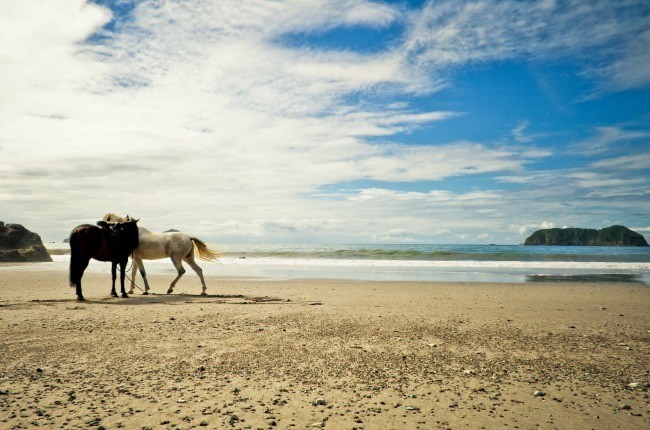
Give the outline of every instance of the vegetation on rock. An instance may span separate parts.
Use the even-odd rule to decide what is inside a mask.
[[[640,234],[620,225],[614,225],[600,230],[595,229],[573,228],[556,228],[537,230],[525,240],[524,245],[556,245],[579,246],[648,246],[646,239]]]

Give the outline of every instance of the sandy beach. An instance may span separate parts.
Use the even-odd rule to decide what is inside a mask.
[[[637,429],[650,427],[650,287],[638,284],[582,283],[494,284],[231,279],[207,278],[209,296],[201,297],[197,277],[188,275],[176,286],[175,295],[165,295],[170,276],[149,276],[154,295],[142,296],[139,291],[127,299],[108,297],[111,277],[102,273],[88,273],[83,277],[86,302],[77,302],[64,272],[0,266],[0,428],[74,428],[179,429],[202,428],[263,429],[275,428],[398,429],[518,428],[523,429]]]

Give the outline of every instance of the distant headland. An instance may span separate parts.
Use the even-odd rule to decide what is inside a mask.
[[[570,228],[554,228],[537,230],[525,240],[524,245],[586,246],[649,246],[644,236],[624,226],[614,225],[609,227],[600,229]]]

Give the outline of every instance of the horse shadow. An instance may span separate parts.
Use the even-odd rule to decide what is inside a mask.
[[[100,305],[123,306],[143,306],[161,304],[171,305],[176,304],[234,304],[238,305],[259,304],[293,304],[291,300],[267,296],[257,296],[238,294],[219,294],[195,295],[182,293],[178,294],[162,294],[150,293],[147,295],[130,295],[127,299],[122,298],[106,297],[88,299],[81,305]]]

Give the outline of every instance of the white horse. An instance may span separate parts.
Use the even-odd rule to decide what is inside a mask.
[[[132,268],[131,285],[129,293],[133,295],[136,270],[138,268],[146,286],[143,294],[147,295],[150,289],[142,259],[152,260],[165,258],[169,257],[178,273],[176,278],[170,284],[167,294],[171,294],[176,284],[185,272],[182,261],[187,262],[200,278],[202,286],[201,295],[206,295],[206,286],[202,270],[196,263],[194,259],[194,246],[197,250],[199,258],[205,261],[211,261],[217,259],[220,255],[216,252],[209,249],[205,243],[198,239],[180,232],[154,233],[145,228],[139,227],[139,245],[133,252],[132,258],[134,263]],[[123,218],[114,214],[106,214],[102,220],[109,222],[125,222],[129,220],[129,216]]]

